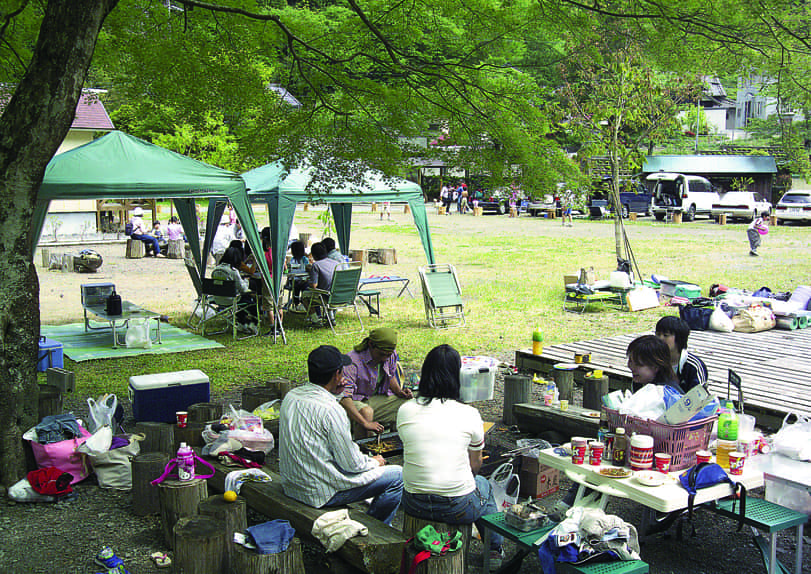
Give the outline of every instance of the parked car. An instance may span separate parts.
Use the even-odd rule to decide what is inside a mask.
[[[712,217],[718,220],[721,214],[725,213],[730,217],[734,219],[745,219],[751,221],[760,216],[768,216],[771,212],[772,205],[762,197],[759,193],[747,191],[729,191],[719,195],[719,201],[712,206]]]
[[[644,185],[635,180],[620,180],[620,213],[623,218],[628,218],[631,212],[639,213],[645,215],[651,215],[652,211],[652,202],[653,198],[652,194],[648,192]],[[608,206],[603,209],[608,212],[613,212],[613,199],[610,191],[611,177],[607,176],[602,179],[602,184],[599,188],[600,190],[593,195],[590,207],[601,204],[600,200],[604,200],[608,201]],[[594,200],[598,200],[598,204],[594,204]]]
[[[697,214],[711,216],[713,204],[719,203],[720,197],[710,182],[704,177],[664,172],[656,172],[648,176],[646,180],[654,182],[652,194],[654,203],[653,211],[657,220],[664,220],[669,211],[681,211],[685,221],[692,221]]]
[[[781,198],[776,207],[775,213],[778,225],[786,221],[811,221],[811,190],[793,190],[788,192]]]

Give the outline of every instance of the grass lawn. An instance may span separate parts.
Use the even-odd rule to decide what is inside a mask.
[[[661,315],[674,313],[674,309],[665,307],[634,313],[605,309],[578,315],[562,311],[563,275],[576,273],[581,267],[594,267],[600,278],[606,278],[615,267],[613,221],[575,220],[573,228],[562,227],[559,221],[540,218],[496,216],[438,216],[429,208],[429,221],[437,263],[454,263],[462,286],[467,322],[466,328],[438,331],[430,328],[426,322],[417,269],[426,260],[410,215],[403,215],[401,206],[393,206],[393,221],[381,221],[364,205],[355,207],[351,244],[353,248],[396,247],[398,263],[391,266],[367,265],[364,274],[409,276],[414,299],[387,290],[381,298],[381,317],[370,318],[365,310],[361,310],[366,329],[389,325],[399,331],[399,351],[407,369],[417,370],[427,352],[438,343],[451,343],[463,354],[484,354],[510,361],[514,349],[529,346],[532,332],[537,326],[544,332],[546,345],[648,330]],[[643,276],[649,278],[652,273],[699,284],[705,296],[711,284],[718,283],[753,290],[766,285],[774,291],[791,291],[798,285],[811,283],[810,226],[777,226],[764,238],[759,257],[749,257],[745,224],[720,226],[704,219],[679,225],[661,223],[646,218],[626,224],[630,243]],[[217,339],[227,346],[218,350],[75,363],[66,359],[66,368],[75,371],[79,396],[95,396],[103,391],[125,395],[129,375],[198,368],[210,375],[213,393],[259,384],[276,375],[299,381],[306,380],[306,354],[318,344],[330,343],[347,352],[361,335],[333,336],[328,329],[309,329],[299,317],[290,316],[285,319],[289,344],[274,344],[266,337],[234,342],[225,335]],[[321,234],[320,207],[305,212],[299,207],[295,222],[299,232]],[[191,306],[184,300],[182,309],[165,301],[149,307],[170,314],[173,324],[184,324]],[[339,312],[339,324],[356,323],[347,311]],[[258,211],[258,221],[267,221],[263,211]],[[76,278],[76,284],[87,282],[87,276]],[[78,321],[82,310],[78,308],[74,320]],[[42,315],[42,323],[55,322]]]

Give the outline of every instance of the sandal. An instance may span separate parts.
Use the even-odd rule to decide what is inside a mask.
[[[171,566],[172,562],[170,558],[166,553],[162,552],[155,552],[150,555],[150,557],[158,568],[167,568]]]

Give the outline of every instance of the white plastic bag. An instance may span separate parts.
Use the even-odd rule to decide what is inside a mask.
[[[97,399],[87,398],[88,408],[89,406],[88,429],[92,434],[101,427],[106,425],[112,428],[116,426],[114,416],[118,406],[117,398],[115,394],[104,394]]]
[[[709,326],[710,330],[721,332],[732,332],[734,329],[734,324],[732,320],[720,307],[716,307],[712,313],[709,320]]]
[[[127,348],[142,348],[147,349],[151,348],[151,344],[149,323],[149,319],[130,319],[127,330],[125,339]]]
[[[199,304],[199,299],[195,299],[192,303],[193,314],[196,318],[201,319],[209,319],[213,317],[217,312],[209,305],[203,305]]]
[[[773,448],[775,452],[796,460],[811,461],[811,419],[792,413],[788,413],[784,419],[781,428],[773,439]],[[793,423],[789,423],[788,420],[793,414],[797,420]]]
[[[622,403],[619,409],[620,414],[627,414],[644,419],[657,420],[664,414],[666,406],[664,399],[664,386],[652,384],[647,384]]]
[[[264,403],[253,410],[253,414],[260,417],[264,421],[274,420],[279,418],[281,405],[281,401],[278,398]]]
[[[8,489],[8,497],[17,502],[54,502],[57,500],[55,496],[44,495],[35,491],[28,480],[24,477]]]
[[[492,474],[489,479],[495,501],[500,512],[503,512],[518,501],[520,486],[520,481],[519,476],[513,473],[513,467],[511,463],[504,463],[497,468]]]
[[[78,451],[93,456],[98,456],[110,450],[113,435],[111,427],[107,425],[105,425],[98,428],[83,444],[78,447]]]

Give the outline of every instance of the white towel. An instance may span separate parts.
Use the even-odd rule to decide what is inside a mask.
[[[226,475],[224,488],[226,492],[230,490],[239,494],[242,484],[247,481],[264,482],[271,482],[272,480],[270,476],[262,470],[255,468],[250,468],[250,469],[231,471]]]
[[[348,509],[340,509],[333,511],[324,513],[313,523],[312,533],[323,545],[328,553],[336,551],[350,538],[358,535],[363,536],[368,535],[368,528],[362,524],[349,518]]]

